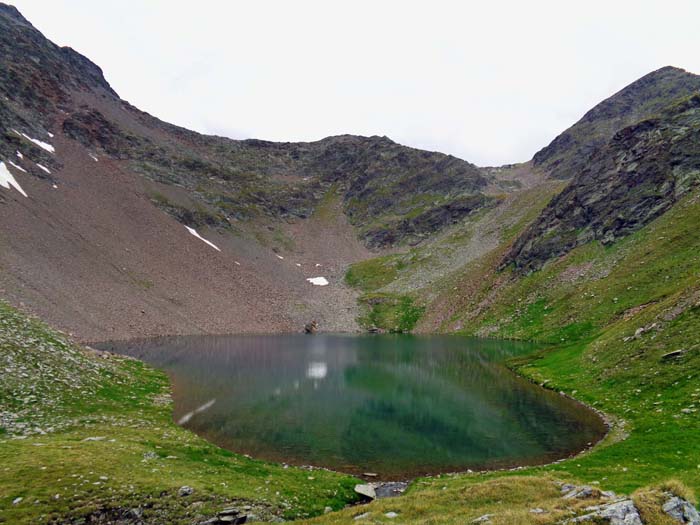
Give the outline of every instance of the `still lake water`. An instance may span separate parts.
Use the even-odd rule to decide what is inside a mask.
[[[212,442],[230,450],[273,461],[320,466],[351,473],[375,472],[383,479],[403,479],[419,475],[479,468],[532,464],[562,458],[601,438],[606,428],[598,416],[573,401],[521,379],[500,364],[504,359],[532,350],[532,346],[521,343],[442,336],[378,335],[318,335],[206,336],[170,337],[99,345],[103,349],[137,357],[167,372],[173,383],[176,421]]]

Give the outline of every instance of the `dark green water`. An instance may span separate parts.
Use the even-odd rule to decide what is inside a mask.
[[[383,479],[407,478],[418,475],[479,468],[521,465],[560,459],[601,438],[606,428],[596,415],[570,400],[519,378],[500,364],[504,359],[532,349],[527,345],[510,342],[436,336],[376,335],[273,335],[265,336],[201,336],[162,338],[102,345],[102,348],[138,357],[168,373],[174,385],[175,420],[209,440],[231,450],[274,461],[320,466],[351,473],[376,472]]]

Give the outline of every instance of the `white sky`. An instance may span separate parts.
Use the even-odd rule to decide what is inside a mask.
[[[13,2],[34,25],[57,44],[71,46],[101,66],[109,82],[122,98],[162,119],[199,131],[237,138],[259,138],[284,141],[313,140],[337,134],[385,135],[406,145],[450,153],[483,166],[526,160],[595,104],[651,70],[670,64],[700,74],[700,0],[477,1],[350,1],[262,0],[233,1],[119,0],[18,0]]]

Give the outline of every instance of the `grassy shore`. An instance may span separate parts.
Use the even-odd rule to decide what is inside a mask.
[[[0,302],[0,499],[0,522],[34,524],[100,516],[142,516],[147,523],[190,523],[210,517],[226,506],[250,507],[249,512],[263,519],[307,517],[322,513],[327,505],[337,510],[355,499],[355,478],[322,470],[305,470],[253,460],[219,449],[173,423],[168,381],[165,375],[135,360],[91,351],[78,346],[47,327]],[[193,488],[192,495],[178,495],[184,485]]]

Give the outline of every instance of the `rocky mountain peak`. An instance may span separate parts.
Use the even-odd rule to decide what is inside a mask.
[[[598,148],[602,147],[616,132],[638,121],[654,116],[673,100],[690,95],[700,89],[700,76],[672,66],[666,66],[641,77],[590,110],[576,123],[558,136],[547,146],[536,153],[533,158],[533,164],[555,179],[570,179],[583,169]]]
[[[16,7],[5,3],[0,2],[0,16],[19,24],[31,27],[33,27],[29,21],[25,18],[23,16]]]

